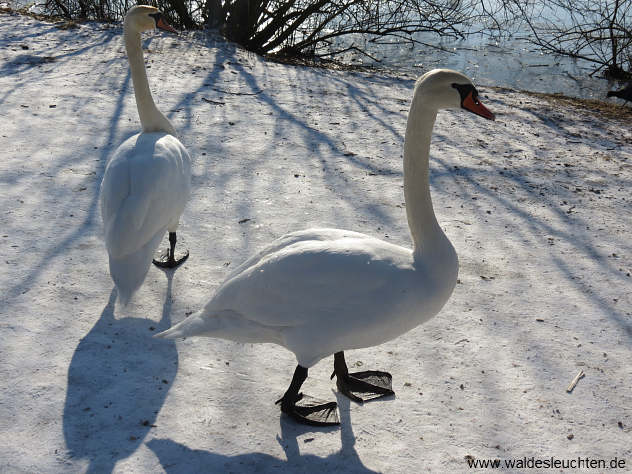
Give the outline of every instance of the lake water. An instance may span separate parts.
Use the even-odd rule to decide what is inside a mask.
[[[436,67],[448,67],[463,72],[472,78],[478,84],[547,93],[561,93],[572,97],[602,99],[606,101],[606,94],[609,89],[615,88],[619,85],[601,78],[598,73],[593,77],[589,77],[596,65],[587,62],[565,57],[558,57],[540,50],[523,36],[506,39],[497,42],[480,35],[473,35],[464,40],[442,39],[434,35],[424,34],[416,37],[419,41],[435,46],[411,45],[391,43],[377,45],[366,43],[360,38],[355,38],[355,44],[365,46],[367,50],[378,62],[358,53],[346,55],[343,59],[354,64],[363,64],[401,71],[416,75]]]

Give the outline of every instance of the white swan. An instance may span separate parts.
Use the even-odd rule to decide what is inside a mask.
[[[407,123],[404,151],[404,190],[408,220],[414,249],[398,246],[361,233],[337,229],[312,229],[285,235],[242,264],[232,273],[202,310],[156,336],[170,338],[199,335],[245,342],[264,342],[280,344],[295,353],[298,364],[292,382],[280,401],[282,411],[305,424],[334,424],[338,422],[335,403],[298,405],[300,387],[306,378],[308,369],[324,357],[334,354],[334,372],[339,390],[355,401],[383,396],[392,393],[390,373],[370,371],[349,374],[344,358],[343,350],[375,346],[403,334],[437,314],[451,295],[457,279],[458,263],[456,252],[435,218],[429,187],[429,150],[432,131],[438,108],[461,107],[493,121],[494,115],[478,101],[478,92],[466,76],[451,70],[434,70],[422,76],[416,84]]]
[[[152,257],[167,230],[169,234],[170,247],[166,261],[153,261],[158,266],[172,268],[186,260],[188,252],[179,260],[175,259],[176,230],[182,213],[190,194],[191,167],[189,154],[176,135],[173,125],[156,107],[149,89],[141,44],[141,32],[157,27],[171,32],[177,32],[165,22],[160,11],[152,6],[136,6],[129,10],[124,21],[124,39],[131,71],[137,107],[143,131],[131,137],[119,146],[107,164],[100,190],[101,208],[111,275],[116,285],[121,302],[126,304],[134,293],[141,285],[152,261]]]

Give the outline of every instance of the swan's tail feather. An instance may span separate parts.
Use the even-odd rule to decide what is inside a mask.
[[[110,256],[109,260],[110,274],[116,286],[120,302],[124,305],[127,305],[133,295],[141,286],[145,278],[151,264],[153,255],[161,240],[164,232],[156,234],[153,238],[137,251],[122,258],[114,258]]]
[[[175,339],[183,336],[179,335],[175,329],[174,327],[171,328],[165,331],[158,333],[153,336],[154,338]]]
[[[116,285],[119,302],[124,306],[128,305],[130,301],[132,296],[138,288],[139,287],[137,287],[132,290],[131,289]]]
[[[145,259],[134,258],[137,256],[128,256],[123,259],[116,259],[110,258],[110,273],[117,289],[119,300],[123,305],[127,305],[133,295],[141,286],[149,269],[152,260],[146,261],[142,261]]]
[[[218,318],[203,318],[199,313],[195,313],[185,319],[167,330],[154,335],[154,337],[160,338],[171,339],[181,338],[198,335],[208,335],[204,333],[212,333],[213,329],[210,323],[211,323]]]
[[[211,337],[246,343],[274,343],[281,344],[283,339],[282,332],[284,328],[266,326],[246,318],[233,310],[221,310],[208,315],[201,311],[190,316],[171,328],[155,335],[155,337],[171,339],[195,336]]]

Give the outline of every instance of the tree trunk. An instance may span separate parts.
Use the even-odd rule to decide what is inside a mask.
[[[169,0],[169,3],[173,9],[177,14],[179,19],[182,26],[188,29],[192,28],[196,26],[193,20],[190,15],[186,4],[184,0]]]
[[[226,19],[222,9],[221,0],[207,0],[205,4],[205,8],[203,13],[205,20],[205,25],[210,28],[219,28],[225,23]]]

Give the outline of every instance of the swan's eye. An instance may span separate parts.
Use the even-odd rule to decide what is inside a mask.
[[[454,88],[459,92],[461,99],[461,104],[469,97],[473,102],[477,101],[478,94],[474,87],[470,84],[463,84],[453,83],[452,86]]]

